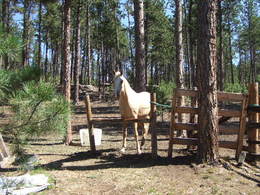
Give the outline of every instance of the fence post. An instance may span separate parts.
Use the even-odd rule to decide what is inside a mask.
[[[92,114],[90,100],[90,98],[88,94],[85,99],[86,109],[87,117],[89,132],[89,139],[91,151],[94,153],[96,152],[95,142],[93,130]]]
[[[151,141],[152,153],[152,157],[155,158],[157,157],[157,140],[156,123],[156,105],[153,103],[156,102],[156,93],[151,93],[151,104],[150,117],[150,121],[151,137]]]
[[[252,160],[254,161],[256,159],[252,156],[254,155],[250,155],[251,154],[256,154],[258,150],[258,145],[252,142],[259,140],[258,139],[258,130],[257,128],[251,129],[249,129],[248,134],[248,150],[251,159]],[[252,83],[254,84],[250,84],[249,89],[249,104],[259,104],[259,98],[258,91],[259,93],[258,87],[258,83]],[[258,113],[254,112],[249,112],[249,121],[254,123],[258,123],[259,121]]]
[[[173,146],[174,129],[174,124],[176,123],[175,120],[175,112],[176,102],[176,98],[177,94],[176,93],[176,89],[173,90],[172,102],[171,117],[170,129],[169,134],[169,143],[168,154],[168,158],[172,158]]]
[[[9,152],[6,146],[2,137],[1,132],[0,134],[0,153],[2,154],[2,158],[5,158],[9,156]],[[1,161],[1,156],[0,159]]]

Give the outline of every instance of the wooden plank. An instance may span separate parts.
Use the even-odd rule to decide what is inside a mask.
[[[247,127],[249,131],[253,130],[254,132],[256,128],[260,128],[260,123],[252,122],[248,122],[250,123],[247,123],[246,127]]]
[[[180,138],[175,137],[173,138],[173,142],[174,144],[185,145],[197,145],[198,142],[197,138]]]
[[[93,129],[92,114],[90,100],[90,98],[88,94],[85,99],[86,109],[87,117],[89,132],[89,139],[91,151],[94,153],[96,152],[96,149],[94,136]]]
[[[178,107],[174,110],[178,113],[187,113],[194,114],[198,114],[198,108],[186,107]]]
[[[174,131],[175,117],[176,101],[176,90],[177,89],[173,90],[172,102],[171,117],[170,131],[169,134],[169,140],[168,155],[169,158],[172,158],[173,145]]]
[[[249,106],[248,104],[248,112],[258,112],[259,114],[260,110],[260,105],[254,105],[250,104]]]
[[[246,123],[247,109],[248,103],[248,99],[247,97],[243,100],[242,105],[242,111],[240,119],[240,126],[238,135],[237,140],[236,157],[237,161],[239,157],[239,156],[242,151],[243,147],[243,141],[246,129]]]
[[[240,129],[239,124],[235,125],[236,124],[227,124],[225,125],[219,125],[219,130],[220,134],[225,135],[227,135],[238,134]]]
[[[174,144],[185,145],[197,145],[198,141],[198,139],[196,138],[179,138],[175,137],[173,138],[173,142]],[[236,142],[228,141],[219,141],[219,145],[220,147],[232,149],[236,149]]]
[[[249,86],[249,98],[248,103],[251,104],[259,104],[259,96],[258,83],[254,83]],[[251,141],[257,141],[258,139],[258,129],[250,129],[252,130],[248,131],[248,140]],[[249,123],[258,123],[259,121],[258,113],[254,113],[250,112],[249,115]],[[259,148],[258,145],[249,143],[248,146],[248,152],[251,153],[258,153]]]
[[[246,96],[247,95],[239,93],[235,93],[221,92],[219,92],[221,91],[217,92],[217,95],[218,101],[243,101]]]
[[[236,149],[237,147],[237,142],[231,141],[219,141],[219,147],[221,147],[231,149]]]
[[[198,124],[194,123],[174,123],[173,126],[174,124],[174,129],[177,130],[198,130]]]
[[[157,156],[157,139],[156,122],[156,105],[152,103],[151,103],[150,120],[151,137],[152,156],[152,158],[156,158]],[[151,93],[151,102],[156,102],[156,95],[155,93]]]
[[[100,122],[115,123],[121,123],[125,121],[130,122],[140,122],[149,123],[150,121],[150,119],[137,119],[123,120],[122,118],[114,117],[109,118],[105,117],[107,118],[103,117],[93,117],[91,120],[92,123],[95,124]]]
[[[221,109],[219,109],[218,114],[218,116],[231,117],[240,117],[241,115],[241,111],[235,110]]]
[[[179,97],[182,96],[199,97],[198,96],[198,91],[187,89],[180,89],[176,88],[176,94],[175,95]]]

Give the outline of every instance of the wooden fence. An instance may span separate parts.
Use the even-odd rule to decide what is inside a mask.
[[[249,95],[245,94],[237,93],[217,92],[217,96],[219,105],[218,116],[219,120],[224,117],[229,118],[237,118],[238,120],[237,124],[229,123],[219,124],[219,133],[221,134],[236,135],[235,141],[230,141],[224,140],[219,142],[220,147],[232,149],[236,151],[236,155],[237,160],[242,150],[248,151],[249,155],[255,156],[259,156],[259,149],[258,144],[260,144],[259,137],[258,128],[260,128],[259,116],[260,110],[258,90],[258,84],[252,84],[249,88]],[[168,157],[172,157],[173,147],[174,144],[189,145],[197,145],[198,139],[194,137],[181,138],[174,135],[175,131],[181,130],[185,130],[189,132],[199,131],[198,117],[198,108],[197,104],[198,98],[198,90],[175,89],[172,100],[171,120],[171,124],[169,136],[169,140]],[[91,152],[96,152],[93,130],[93,126],[95,123],[102,122],[114,123],[125,122],[120,118],[98,118],[92,116],[91,105],[89,96],[86,96],[85,103],[86,103],[87,119],[89,130]],[[151,115],[149,120],[132,120],[127,122],[150,122],[150,129],[152,141],[151,143],[152,149],[152,156],[157,157],[157,148],[156,119],[156,101],[156,94],[151,94]],[[183,96],[190,101],[189,106],[178,106],[177,100]],[[189,122],[177,122],[179,117],[183,114],[189,114],[190,118]],[[248,137],[248,146],[244,145],[244,136],[247,130]]]
[[[194,115],[198,115],[198,108],[196,104],[198,97],[198,91],[194,90],[179,89],[175,89],[172,101],[171,124],[169,140],[168,157],[172,157],[173,146],[174,144],[189,145],[197,145],[199,139],[195,138],[182,138],[174,136],[174,132],[177,130],[198,131],[199,127],[198,121],[194,120]],[[241,152],[243,148],[243,138],[245,133],[246,125],[246,112],[247,106],[248,96],[243,94],[235,93],[218,92],[217,96],[219,103],[223,102],[228,102],[232,104],[240,104],[240,110],[235,109],[231,106],[222,108],[220,107],[218,111],[218,117],[239,117],[239,125],[219,125],[219,133],[234,134],[237,136],[236,141],[219,141],[219,146],[222,147],[236,150],[236,157],[238,157]],[[181,116],[179,115],[184,113],[188,114],[192,117],[189,123],[183,123],[177,122],[176,117]],[[178,106],[177,102],[178,98],[183,96],[187,98],[185,99],[190,99],[191,101],[189,106]]]

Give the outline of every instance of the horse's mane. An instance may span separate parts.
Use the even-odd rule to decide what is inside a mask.
[[[132,92],[136,93],[132,88],[126,78],[122,75],[121,78],[123,81],[122,86],[123,84],[126,91],[127,92]]]

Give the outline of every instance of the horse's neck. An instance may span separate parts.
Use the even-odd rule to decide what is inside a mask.
[[[132,103],[133,99],[133,97],[135,97],[137,93],[133,90],[128,82],[125,78],[123,78],[122,89],[120,97],[121,106],[124,105],[128,105],[128,106]]]
[[[124,90],[124,94],[128,95],[126,96],[131,95],[136,94],[136,93],[131,87],[128,81],[124,78],[123,80],[124,80],[122,84],[123,85],[122,88]]]

